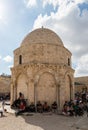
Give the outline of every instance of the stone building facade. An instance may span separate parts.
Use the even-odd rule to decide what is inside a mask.
[[[88,76],[83,76],[85,77],[76,77],[74,78],[75,84],[75,92],[84,92],[82,91],[88,92]]]
[[[65,101],[65,100],[69,100],[74,98],[74,71],[71,66],[71,58],[72,54],[71,53],[68,49],[64,47],[62,40],[60,38],[56,33],[49,29],[45,28],[42,27],[33,31],[26,36],[22,42],[20,47],[15,50],[14,51],[14,64],[13,68],[11,68],[12,75],[11,80],[11,103],[18,98],[19,94],[19,92],[22,92],[23,93],[25,98],[28,99],[28,102],[34,102],[36,106],[37,101],[41,101],[42,102],[47,101],[50,106],[55,100],[57,102],[58,106],[58,108],[62,108],[62,106]]]
[[[0,75],[0,97],[5,96],[3,95],[8,95],[10,92],[10,86],[11,80],[11,76],[4,75]]]

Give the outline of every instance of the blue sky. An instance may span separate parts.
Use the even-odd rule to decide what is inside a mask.
[[[7,74],[11,74],[10,67],[13,66],[13,50],[14,50],[19,47],[22,41],[27,34],[31,31],[35,29],[43,26],[47,28],[51,29],[57,33],[61,38],[63,42],[65,47],[69,49],[72,53],[72,66],[75,70],[75,76],[88,76],[88,26],[88,0],[0,0],[0,74],[4,73]]]

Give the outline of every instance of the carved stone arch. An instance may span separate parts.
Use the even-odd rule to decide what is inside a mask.
[[[16,78],[15,78],[17,82],[19,75],[21,75],[22,74],[26,76],[26,77],[28,81],[28,76],[26,72],[22,71],[18,73],[17,72]]]
[[[49,69],[44,69],[42,70],[37,73],[36,72],[34,83],[34,94],[35,98],[34,96],[35,102],[35,106],[36,104],[36,103],[39,99],[39,97],[41,101],[46,100],[50,104],[54,101],[56,101],[58,105],[58,89],[57,91],[59,84],[58,86],[57,75],[53,70]],[[48,87],[47,89],[47,85],[52,86],[51,88]],[[43,80],[43,85],[41,85],[41,83]],[[44,84],[45,88],[43,86]],[[39,93],[37,92],[40,91]],[[43,97],[42,95],[43,92]],[[45,95],[45,99],[44,97]],[[39,90],[40,89],[42,90]]]
[[[22,92],[24,94],[24,98],[26,98],[27,100],[28,96],[28,78],[26,74],[24,73],[19,73],[16,78],[16,82],[17,92],[17,99],[19,95],[19,92]]]
[[[65,92],[67,96],[65,98],[66,100],[70,100],[73,99],[73,93],[74,95],[73,86],[74,88],[73,83],[73,78],[69,71],[67,71],[64,76],[65,82]]]
[[[47,68],[48,69],[43,69],[39,71],[35,74],[34,80],[35,82],[33,83],[37,84],[40,76],[44,73],[47,72],[53,75],[55,79],[56,83],[58,83],[57,78],[57,74],[55,73],[56,72],[51,69]]]

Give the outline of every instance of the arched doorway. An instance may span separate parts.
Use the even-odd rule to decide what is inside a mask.
[[[17,99],[19,95],[19,92],[22,92],[24,94],[24,98],[27,99],[27,79],[25,75],[23,74],[19,75],[19,76],[17,80]]]
[[[66,84],[65,89],[65,100],[70,101],[72,97],[72,91],[71,80],[69,76],[70,75],[66,75],[65,80],[65,86]]]
[[[37,100],[35,101],[39,101],[44,102],[44,101],[49,102],[47,103],[51,105],[55,100],[56,102],[57,97],[56,86],[56,82],[54,77],[51,73],[47,72],[46,72],[42,74],[39,78],[36,88],[36,98]]]

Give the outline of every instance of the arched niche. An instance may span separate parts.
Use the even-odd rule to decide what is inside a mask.
[[[56,81],[54,75],[52,75],[52,74],[48,72],[43,72],[45,73],[42,73],[39,77],[36,87],[36,100],[39,101],[43,102],[46,101],[50,104],[54,102],[55,100],[56,102],[56,100],[57,96],[56,98],[57,94],[56,92],[57,88],[56,89],[57,85],[56,87]]]
[[[71,78],[68,74],[65,76],[65,89],[64,87],[65,91],[65,100],[70,101],[72,99],[73,95],[73,88]]]
[[[26,78],[25,74],[20,74],[17,79],[17,99],[19,95],[19,92],[22,92],[24,96],[25,99],[27,99],[28,95],[28,89],[27,91],[28,87],[27,84],[28,86],[27,81],[27,76]]]

